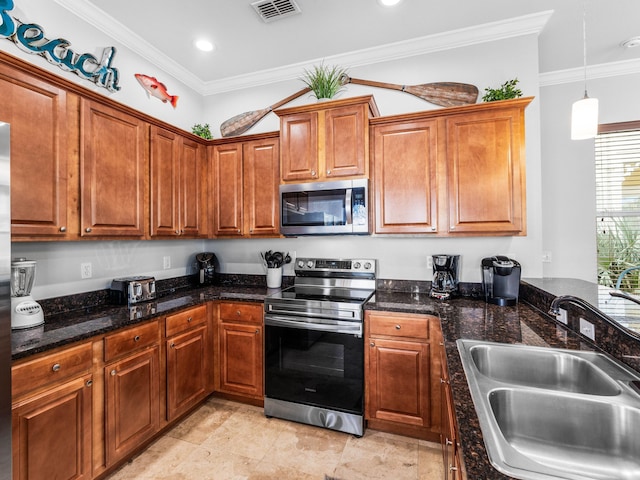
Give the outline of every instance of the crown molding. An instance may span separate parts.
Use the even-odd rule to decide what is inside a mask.
[[[551,10],[427,36],[347,53],[250,73],[207,82],[195,76],[138,35],[86,0],[53,0],[58,4],[131,50],[151,63],[199,93],[206,96],[298,78],[301,71],[321,61],[349,65],[353,67],[362,66],[494,41],[531,34],[539,34],[553,13]]]
[[[640,73],[640,59],[634,59],[630,60],[592,65],[586,67],[587,79],[594,79],[620,76]],[[540,87],[544,87],[569,83],[582,82],[585,80],[585,71],[584,67],[578,67],[574,68],[542,73],[539,76],[539,81]]]

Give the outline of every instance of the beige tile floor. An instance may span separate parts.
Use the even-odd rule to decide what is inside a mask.
[[[273,418],[267,419],[260,408],[211,397],[199,408],[141,453],[110,476],[107,480],[280,480],[284,479],[307,480],[324,480],[325,474],[341,480],[389,479],[398,480],[439,480],[444,476],[440,446],[430,442],[369,430],[360,438],[347,434]]]

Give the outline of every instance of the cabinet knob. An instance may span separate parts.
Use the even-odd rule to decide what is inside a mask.
[[[65,233],[67,231],[67,227],[65,226],[61,226],[59,230],[61,233]]]
[[[255,334],[259,334],[259,329],[256,329],[255,332]]]
[[[85,385],[88,387],[91,387],[93,383],[93,381],[91,380],[87,380]]]
[[[188,324],[189,323],[192,321],[192,317],[188,317],[187,320]]]
[[[457,467],[454,466],[450,464],[449,467],[449,471],[457,471]]]
[[[142,338],[138,335],[137,335],[133,338],[134,342],[136,342],[140,341],[140,338]]]
[[[450,230],[455,230],[455,226],[450,226]]]
[[[251,229],[250,228],[249,233],[253,233],[253,229]]]
[[[175,230],[175,234],[178,235],[180,235],[180,230]]]
[[[171,349],[175,348],[175,344],[173,341],[170,345],[170,348],[173,348]]]
[[[453,445],[453,442],[449,439],[445,437],[445,444],[448,446]]]
[[[432,226],[431,229],[431,231],[436,231],[436,227],[434,226]]]
[[[62,366],[58,363],[57,363],[52,366],[52,371],[55,372],[59,371],[61,367]]]
[[[315,170],[311,170],[311,176],[314,177],[316,176],[316,172]]]
[[[395,329],[398,330],[400,330],[401,329],[401,325],[397,324],[396,326],[395,324]]]
[[[370,342],[370,346],[373,347],[375,346],[375,342]]]
[[[237,229],[237,233],[240,233],[242,231],[239,229]]]
[[[92,228],[90,227],[86,227],[85,230],[86,233],[90,233],[92,232]]]
[[[117,372],[116,371],[114,368],[110,373],[111,376],[115,376]]]
[[[331,175],[331,170],[327,170],[326,174],[327,172],[327,175]]]
[[[241,316],[241,314],[240,310],[237,310],[236,312],[236,316]]]

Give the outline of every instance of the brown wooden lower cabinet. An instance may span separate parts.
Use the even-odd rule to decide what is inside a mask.
[[[439,319],[431,316],[377,311],[367,311],[365,315],[365,383],[365,417],[370,428],[436,441],[440,439],[440,409],[441,401],[439,383],[440,360],[437,355],[438,349],[431,345],[437,337],[435,330],[439,330]]]
[[[262,323],[263,305],[231,302],[224,302],[219,305],[219,311],[217,321],[217,334],[218,374],[216,382],[216,391],[240,396],[259,404],[263,402],[263,328]]]
[[[448,371],[444,346],[440,344],[439,352],[441,360],[441,371],[440,380],[442,401],[441,410],[441,442],[443,454],[443,461],[445,473],[445,480],[462,480],[466,479],[462,465],[460,456],[457,426]]]

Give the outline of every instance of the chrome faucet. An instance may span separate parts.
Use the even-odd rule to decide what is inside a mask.
[[[549,308],[549,314],[555,317],[559,315],[559,308],[562,303],[572,303],[581,307],[590,312],[596,316],[600,319],[606,322],[611,323],[611,319],[606,315],[602,312],[581,298],[570,295],[565,295],[554,298]]]

